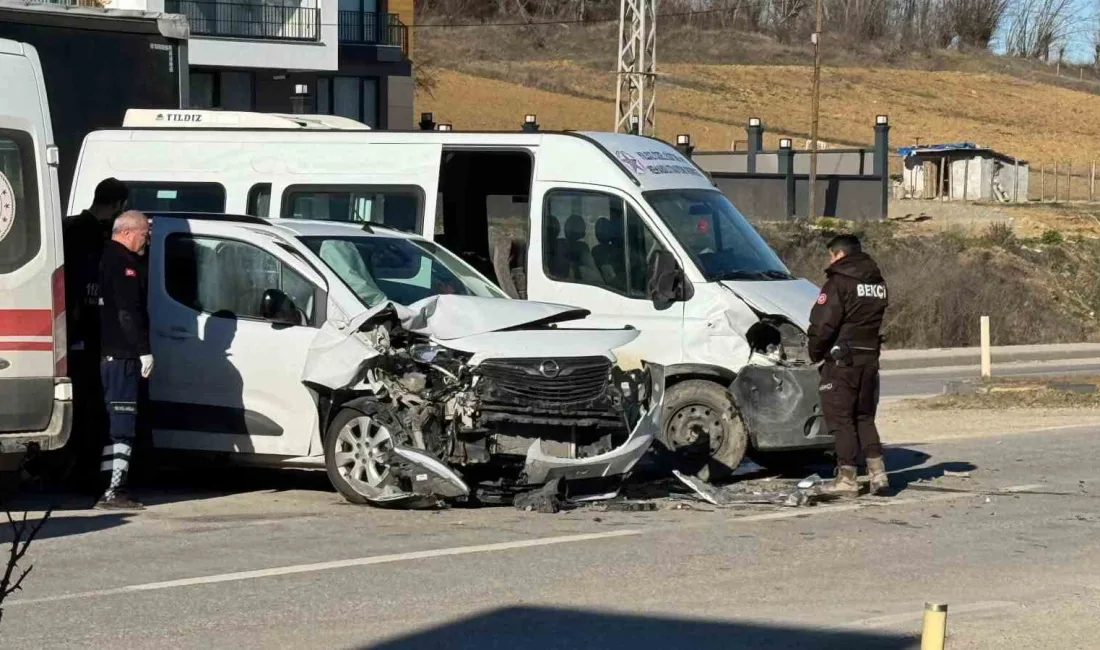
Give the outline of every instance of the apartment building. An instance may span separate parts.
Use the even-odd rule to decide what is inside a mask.
[[[413,0],[107,0],[105,7],[186,15],[190,26],[188,102],[190,108],[279,112],[304,112],[338,115],[358,120],[378,129],[413,129],[413,85],[408,24],[413,20]],[[294,97],[303,86],[307,90],[306,97]]]

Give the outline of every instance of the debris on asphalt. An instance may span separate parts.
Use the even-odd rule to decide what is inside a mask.
[[[519,494],[514,497],[513,504],[516,509],[529,512],[533,511],[544,514],[556,514],[562,510],[564,504],[560,494],[560,479],[553,479],[539,489]]]
[[[811,489],[823,481],[820,475],[816,473],[801,480],[797,485],[798,488],[804,490]]]
[[[971,478],[971,473],[968,471],[960,471],[944,470],[942,474],[946,477],[967,478]]]
[[[678,471],[674,470],[673,475],[690,488],[702,500],[718,507],[738,505],[779,505],[787,507],[800,507],[810,505],[812,501],[811,495],[806,490],[796,489],[788,491],[780,490],[766,491],[747,489],[739,485],[721,486],[714,486],[694,477],[687,476]]]
[[[624,500],[612,500],[604,503],[602,508],[606,511],[639,512],[645,512],[656,511],[658,508],[656,503],[652,501]]]

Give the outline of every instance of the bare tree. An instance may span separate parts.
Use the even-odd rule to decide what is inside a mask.
[[[1080,27],[1076,10],[1074,0],[1018,0],[1010,13],[1006,30],[1006,50],[1009,54],[1024,58],[1041,60],[1050,63],[1058,50]]]
[[[12,531],[12,539],[4,572],[0,582],[0,622],[2,622],[4,613],[3,604],[8,597],[21,590],[23,582],[33,569],[33,565],[29,565],[20,572],[20,564],[33,542],[52,513],[52,509],[46,511],[40,520],[28,523],[27,518],[28,513],[24,512],[20,521],[14,517],[10,511],[5,512]]]
[[[1008,0],[947,0],[944,6],[954,37],[958,38],[959,46],[987,49],[998,28],[1002,23],[1008,10]],[[1071,0],[1048,0],[1056,2],[1068,2]]]

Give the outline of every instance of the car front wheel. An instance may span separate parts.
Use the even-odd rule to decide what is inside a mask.
[[[695,476],[704,481],[713,481],[728,477],[741,464],[748,442],[748,436],[729,392],[719,384],[703,380],[687,380],[674,385],[668,390],[664,400],[663,424],[659,440],[669,455],[672,466],[684,474]]]
[[[326,469],[331,483],[348,501],[358,504],[367,504],[369,498],[378,496],[384,488],[396,482],[396,478],[385,461],[389,451],[402,436],[403,428],[390,406],[374,402],[368,402],[354,406],[342,408],[330,424],[325,436],[324,451]]]

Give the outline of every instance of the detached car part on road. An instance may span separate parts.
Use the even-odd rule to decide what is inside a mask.
[[[150,380],[155,448],[231,453],[262,464],[325,465],[334,486],[353,502],[409,507],[449,500],[501,498],[561,478],[575,495],[610,496],[647,450],[659,431],[664,388],[662,368],[648,364],[621,370],[612,351],[636,339],[635,329],[582,329],[587,310],[553,304],[507,299],[480,274],[441,247],[420,237],[367,224],[279,221],[221,215],[154,215],[150,247],[150,320],[157,367]]]

